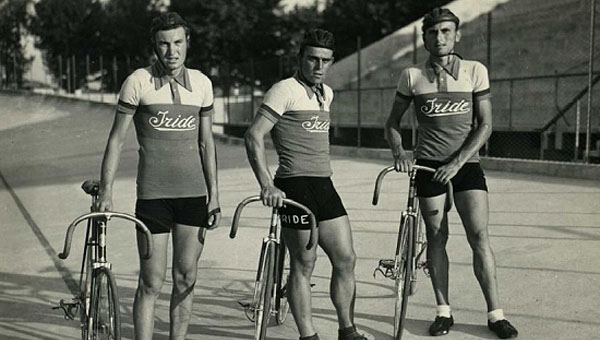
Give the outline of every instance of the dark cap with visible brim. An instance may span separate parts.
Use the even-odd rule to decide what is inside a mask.
[[[459,19],[453,12],[446,8],[438,8],[433,9],[424,16],[422,26],[422,31],[425,32],[429,28],[441,22],[447,21],[454,22],[458,28],[460,21]]]
[[[164,12],[159,15],[153,18],[151,28],[151,33],[152,37],[159,31],[172,29],[178,27],[183,27],[188,35],[189,31],[189,27],[188,24],[178,13],[174,12]]]

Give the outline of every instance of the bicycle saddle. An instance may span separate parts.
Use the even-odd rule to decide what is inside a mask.
[[[84,181],[81,187],[85,193],[93,196],[98,195],[100,183],[100,181],[96,180],[87,180],[85,181]]]

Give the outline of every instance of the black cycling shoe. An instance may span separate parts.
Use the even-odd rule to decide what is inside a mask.
[[[368,340],[368,338],[361,334],[357,331],[355,326],[351,326],[347,328],[342,330],[338,330],[338,340]]]
[[[499,320],[493,323],[488,320],[488,328],[496,334],[499,338],[504,339],[515,338],[518,336],[518,332],[514,326],[512,326],[508,320],[504,319],[503,320]]]
[[[448,334],[450,328],[454,323],[453,317],[451,315],[450,318],[445,317],[437,316],[432,324],[430,325],[429,330],[429,334],[433,336],[439,336]]]

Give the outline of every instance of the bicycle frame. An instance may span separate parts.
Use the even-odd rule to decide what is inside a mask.
[[[396,282],[396,308],[394,319],[394,336],[396,340],[401,339],[407,307],[407,298],[416,292],[416,286],[418,269],[422,269],[428,274],[426,261],[420,260],[427,246],[421,219],[416,190],[416,179],[417,171],[435,172],[435,169],[414,164],[409,172],[409,186],[406,210],[401,213],[395,256],[393,260],[382,259],[374,272],[374,277],[377,272],[381,272],[384,276]],[[377,176],[372,203],[377,206],[382,181],[386,174],[396,170],[393,165],[382,170]],[[449,211],[453,203],[452,191],[452,185],[450,181],[448,185],[445,206],[445,211]]]
[[[281,249],[282,241],[279,232],[279,213],[276,207],[271,209],[271,214],[269,230],[267,237],[263,238],[256,277],[252,303],[246,305],[242,304],[246,309],[247,316],[251,321],[255,323],[255,340],[265,339],[268,321],[270,316],[273,315],[278,317],[278,323],[281,324],[284,318],[281,318],[282,308],[278,301],[274,305],[270,302],[281,297],[277,287],[280,285],[281,274],[283,270],[283,262],[280,257],[285,256],[285,249]],[[297,207],[307,212],[309,217],[311,228],[310,238],[307,245],[307,249],[311,249],[316,243],[316,221],[314,216],[310,210],[304,206],[298,203],[288,199],[284,199],[284,204]],[[235,211],[230,234],[230,238],[235,238],[237,231],[242,210],[248,203],[261,201],[260,196],[252,196],[243,200],[237,207]],[[248,316],[248,312],[252,313],[252,317]]]
[[[94,327],[99,325],[106,327],[105,321],[99,314],[105,306],[98,307],[100,303],[105,303],[108,310],[109,329],[114,329],[114,334],[109,330],[109,339],[120,340],[120,323],[117,286],[111,270],[112,264],[107,261],[106,239],[107,233],[107,223],[112,218],[121,218],[135,223],[144,234],[146,238],[146,248],[143,253],[143,257],[147,259],[152,256],[153,242],[151,233],[142,221],[130,215],[116,212],[104,211],[106,212],[91,212],[78,217],[68,226],[63,251],[57,256],[64,260],[69,256],[70,252],[73,233],[77,226],[83,221],[87,221],[87,227],[79,283],[80,292],[69,304],[61,300],[59,306],[65,313],[65,318],[74,320],[76,311],[79,310],[82,333],[82,340],[96,340]],[[95,181],[86,181],[82,186],[83,190],[92,196],[92,210],[97,199],[99,183]],[[103,297],[108,301],[101,300],[105,289],[107,296]]]

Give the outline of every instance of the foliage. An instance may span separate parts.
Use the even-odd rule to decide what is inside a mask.
[[[374,42],[402,27],[416,20],[428,11],[438,6],[442,6],[450,2],[450,0],[433,0],[429,1],[413,0],[408,1],[388,0],[373,0],[369,1],[357,0],[329,0],[323,13],[323,27],[333,33],[336,39],[336,56],[338,60],[357,51],[357,37],[361,37],[362,48]]]
[[[61,87],[73,89],[81,87],[88,71],[100,75],[100,58],[102,57],[105,88],[117,90],[118,86],[131,70],[146,64],[151,54],[148,30],[153,13],[151,0],[113,0],[106,2],[94,0],[41,0],[35,6],[36,15],[32,21],[32,31],[37,37],[37,47],[44,51],[46,65],[57,79],[61,78]],[[68,86],[71,79],[75,82],[74,86]],[[76,72],[72,73],[74,64]],[[116,70],[121,70],[117,75]]]
[[[20,88],[23,84],[23,75],[27,70],[31,61],[25,57],[23,42],[26,35],[29,17],[27,13],[28,0],[0,0],[0,67],[4,67],[4,73],[0,72],[4,78],[0,80],[3,86],[11,83],[16,84]]]
[[[295,68],[298,45],[304,31],[315,26],[333,31],[336,39],[336,60],[356,51],[356,37],[361,36],[362,45],[366,46],[421,16],[428,10],[449,0],[422,1],[418,0],[326,0],[324,11],[318,11],[317,4],[307,7],[296,7],[285,13],[279,0],[171,0],[168,10],[179,12],[191,25],[191,41],[187,65],[200,69],[226,88],[233,84],[267,87],[280,78],[291,74]],[[75,66],[76,74],[70,74],[77,88],[83,85],[87,69],[86,56],[89,56],[90,73],[103,76],[108,89],[117,90],[120,83],[133,69],[147,65],[152,55],[148,31],[152,19],[157,13],[161,0],[41,0],[35,4],[36,15],[32,21],[31,30],[37,37],[37,46],[43,50],[47,66],[57,78]],[[0,0],[0,4],[8,3],[24,3],[32,0]],[[103,73],[99,72],[99,56],[103,56]],[[1,20],[0,29],[4,29],[9,21]],[[60,85],[66,89],[68,83],[65,79]],[[1,36],[10,37],[15,35],[8,33]]]

